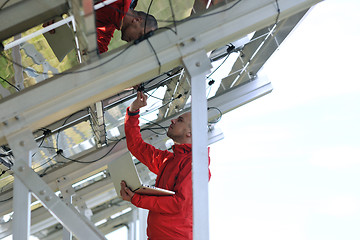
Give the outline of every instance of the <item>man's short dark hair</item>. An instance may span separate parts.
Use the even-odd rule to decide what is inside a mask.
[[[146,27],[146,28],[157,29],[158,27],[157,21],[153,15],[145,13],[146,12],[141,11],[137,11],[135,12],[139,15],[138,16],[144,19],[142,26],[144,26],[144,28],[146,23]]]

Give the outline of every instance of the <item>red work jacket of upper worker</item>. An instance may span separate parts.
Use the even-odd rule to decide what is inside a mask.
[[[115,29],[120,30],[122,25],[122,20],[130,8],[131,0],[119,0],[109,5],[102,7],[96,11],[96,20],[97,40],[98,48],[100,53],[108,51],[108,46],[114,33]]]
[[[125,121],[125,131],[128,149],[136,158],[147,166],[149,170],[157,174],[156,187],[167,189],[176,192],[171,196],[151,196],[136,194],[132,197],[131,201],[135,206],[149,210],[147,234],[149,239],[154,240],[188,240],[193,239],[192,232],[193,218],[192,203],[192,159],[191,144],[173,145],[173,152],[159,150],[143,141],[140,133],[139,120],[139,111],[132,113],[127,109]],[[209,180],[210,178],[210,170],[209,172]]]

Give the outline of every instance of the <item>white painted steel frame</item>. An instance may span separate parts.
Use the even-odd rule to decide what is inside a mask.
[[[205,50],[201,50],[183,58],[183,62],[187,72],[191,80],[191,112],[192,116],[191,120],[192,128],[192,172],[193,204],[193,240],[204,240],[209,239],[209,225],[208,182],[208,151],[207,147],[208,143],[207,128],[208,117],[207,114],[206,81],[206,75],[210,73],[211,65],[210,60],[207,56]]]
[[[242,86],[238,86],[231,89],[208,100],[208,107],[217,107],[224,113],[236,108],[267,94],[272,91],[272,87],[270,81],[265,77],[257,78]],[[100,161],[90,164],[84,166],[79,163],[72,163],[42,178],[55,192],[57,184],[57,179],[66,176],[68,181],[73,183],[102,170],[105,165],[115,159],[120,158],[123,154],[127,152],[126,145],[122,142],[115,146],[112,152]],[[116,196],[115,190],[111,196],[107,194],[97,193],[94,189],[104,192],[113,187],[111,180],[104,180],[96,184],[78,191],[74,200],[75,205],[79,196],[85,200],[90,208],[99,204],[98,199],[95,195],[100,195],[101,201],[107,201]],[[56,220],[39,208],[32,216],[32,221],[31,232],[36,232],[53,225]],[[86,161],[96,159],[103,155],[111,149],[114,145],[110,145],[97,151],[91,155],[87,155],[77,160]],[[140,214],[140,226],[141,236],[146,240],[146,215]],[[1,205],[0,210],[0,216],[11,210],[11,200]],[[209,120],[219,117],[217,111],[209,111],[208,116]],[[151,136],[150,133],[144,132],[142,134],[145,140]],[[162,125],[170,125],[169,119],[159,123]],[[97,219],[97,214],[92,217],[93,223],[102,219]],[[5,237],[10,233],[4,235],[0,234],[0,237]],[[13,223],[9,222],[9,230]],[[89,194],[86,193],[88,190]]]
[[[8,125],[0,127],[0,144],[5,143],[3,127],[7,128],[9,132],[18,130],[12,123],[14,119],[22,115],[27,120],[22,123],[33,130],[43,127],[86,107],[95,102],[115,94],[125,87],[129,87],[156,76],[159,68],[153,52],[146,41],[134,46],[127,45],[122,49],[103,55],[98,59],[94,58],[92,62],[86,65],[81,65],[78,69],[72,70],[72,74],[55,77],[36,85],[32,88],[9,97],[0,103],[0,110],[1,114],[0,124],[7,121]],[[192,19],[177,25],[177,35],[168,30],[155,34],[150,40],[162,65],[161,70],[167,71],[181,64],[182,53],[178,48],[189,43],[194,36],[201,41],[201,45],[193,44],[195,50],[203,48],[207,51],[212,50],[230,41],[236,40],[248,33],[273,23],[277,15],[276,3],[272,0],[244,0],[233,7],[233,1],[206,14],[220,12],[220,13]],[[320,0],[278,0],[281,9],[280,20],[310,7]],[[119,55],[122,50],[123,54]]]
[[[106,239],[94,226],[89,220],[79,214],[77,210],[70,205],[68,205],[55,195],[51,188],[47,186],[43,180],[21,159],[16,159],[13,168],[15,178],[19,178],[25,186],[33,192],[42,203],[44,207],[46,207],[58,220],[62,225],[74,234],[80,240],[84,239],[88,240],[92,239],[97,240],[105,240]],[[22,238],[15,238],[15,240],[24,240],[29,239],[24,237]],[[13,234],[15,234],[15,230],[13,227]],[[17,228],[16,224],[13,226]]]
[[[30,235],[31,209],[30,211],[31,198],[31,194],[29,189],[20,178],[16,177],[14,178],[13,203],[13,207],[14,211],[13,218],[13,240],[19,240],[28,239]],[[9,146],[13,149],[15,160],[13,167],[15,167],[20,161],[27,167],[31,166],[31,151],[37,148],[31,131],[27,130],[24,130],[8,136],[7,135],[7,139],[9,143]]]
[[[56,77],[25,91],[8,98],[0,102],[0,110],[3,114],[0,118],[1,125],[0,142],[6,142],[5,136],[9,136],[22,129],[34,130],[51,123],[89,105],[94,102],[113,95],[119,90],[155,76],[158,68],[152,52],[146,42],[141,42],[136,48],[132,47],[109,54],[104,54],[99,60],[95,59],[88,65],[84,65],[79,68],[82,72]],[[165,71],[179,65],[184,57],[183,52],[178,49],[189,44],[195,50],[202,49],[211,50],[255,30],[260,29],[272,23],[278,14],[274,1],[266,0],[258,1],[244,0],[239,4],[235,5],[231,9],[217,15],[211,15],[182,23],[177,26],[177,36],[170,31],[165,31],[155,35],[150,39],[162,64],[161,68]],[[102,239],[101,235],[97,236],[86,220],[80,217],[62,202],[48,195],[51,190],[36,174],[27,164],[20,160],[15,162],[14,171],[17,176],[25,173],[27,177],[20,177],[25,185],[36,193],[41,200],[50,202],[50,209],[60,219],[67,219],[67,224],[72,223],[76,226],[82,226],[82,233],[77,229],[70,229],[81,238]],[[320,1],[278,0],[282,13],[279,19],[285,18],[297,12],[310,7]],[[195,239],[205,239],[199,233],[205,233],[205,237],[208,236],[208,227],[197,220],[197,213],[194,212],[195,226],[199,224],[199,231],[194,232]],[[199,140],[194,140],[194,144],[199,141],[199,156],[204,156],[205,135],[199,133]],[[199,180],[194,178],[194,189],[205,178],[202,172]],[[224,10],[235,3],[231,2],[226,5],[216,9],[212,12]],[[42,197],[40,193],[44,188],[48,199]],[[199,203],[200,199],[194,196],[194,203],[196,207]],[[120,58],[115,56],[120,51],[124,51]],[[192,78],[201,78],[196,74],[192,74]],[[70,220],[69,216],[78,216]],[[200,172],[205,168],[199,166]],[[195,35],[198,41],[193,41]],[[43,189],[37,189],[40,185]],[[189,61],[194,59],[189,57]],[[121,80],[117,76],[122,76]],[[192,28],[196,25],[197,29]]]

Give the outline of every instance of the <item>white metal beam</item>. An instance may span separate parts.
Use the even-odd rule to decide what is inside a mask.
[[[41,179],[26,163],[21,160],[15,161],[13,169],[16,176],[20,178],[22,182],[27,188],[31,190],[47,209],[58,219],[60,223],[74,234],[77,238],[82,239],[92,239],[96,240],[103,239],[105,240],[105,237],[94,227],[92,223],[78,213],[76,209],[71,207],[66,204],[52,192],[52,189],[45,184]],[[15,229],[13,229],[13,233],[15,233]],[[21,239],[28,239],[26,238],[18,238]]]
[[[22,123],[33,130],[43,127],[76,111],[84,108],[92,103],[116,94],[120,90],[132,86],[157,75],[159,67],[152,51],[147,42],[144,41],[135,46],[125,45],[122,49],[101,55],[100,59],[94,58],[92,62],[86,65],[82,65],[77,69],[73,69],[71,74],[55,77],[39,84],[28,90],[12,96],[5,100],[0,102],[0,113],[1,111],[0,123],[11,123],[6,127],[12,131],[17,131],[16,127],[11,124],[13,119],[22,113],[26,120]],[[257,29],[261,29],[274,22],[278,13],[275,2],[271,0],[243,0],[238,3],[232,2],[211,11],[202,16],[196,17],[177,25],[177,35],[168,30],[155,34],[150,40],[162,65],[161,70],[166,71],[180,65],[183,56],[178,47],[185,44],[195,36],[203,44],[196,49],[203,48],[207,51],[212,50]],[[321,0],[278,0],[281,11],[279,19],[286,18],[293,14],[308,8]],[[5,142],[3,130],[1,125],[0,132],[0,144]]]
[[[25,240],[29,239],[30,235],[30,226],[31,212],[30,208],[31,198],[31,194],[29,188],[23,183],[18,175],[15,175],[14,179],[13,202],[14,215],[13,216],[13,240]],[[28,130],[24,130],[8,136],[7,137],[9,145],[13,150],[13,152],[15,159],[13,167],[16,167],[20,163],[27,167],[31,166],[31,151],[35,149],[36,145],[32,133]]]
[[[208,107],[216,107],[221,110],[223,114],[256,99],[269,93],[272,91],[272,85],[266,77],[258,78],[242,86],[238,86],[231,89],[208,100]],[[112,152],[100,161],[90,164],[85,165],[78,163],[72,163],[52,173],[43,177],[44,181],[51,186],[53,191],[56,189],[56,180],[62,176],[67,176],[67,178],[73,182],[77,181],[86,177],[91,173],[97,172],[103,169],[106,164],[116,158],[118,158],[122,155],[127,152],[126,147],[123,143],[120,143],[115,146]],[[82,189],[76,192],[77,195],[82,197],[87,203],[90,208],[98,205],[98,197],[94,196],[100,193],[102,201],[106,201],[117,196],[116,195],[115,191],[111,196],[107,194],[103,195],[99,192],[108,191],[112,187],[112,183],[108,180],[103,180],[98,183],[92,185],[87,189]],[[31,233],[34,233],[56,223],[57,221],[41,209],[37,209],[32,215],[32,220]],[[87,161],[98,158],[103,155],[111,149],[114,145],[110,145],[78,160]],[[0,216],[11,211],[11,200],[1,205],[0,210]],[[215,111],[209,111],[208,116],[209,120],[217,118],[219,114]],[[91,218],[94,222],[99,221],[100,215],[96,214]],[[144,139],[147,139],[151,134],[147,132],[143,132]],[[162,125],[166,125],[170,123],[169,119],[159,123]],[[9,230],[8,234],[0,235],[2,237],[6,237],[10,232],[12,223],[9,223]],[[143,223],[146,227],[146,217]],[[7,194],[4,198],[4,199],[8,198]],[[44,223],[49,224],[51,225],[44,225]],[[75,202],[77,197],[76,196],[74,200]]]
[[[205,240],[209,239],[209,222],[208,183],[208,151],[207,147],[208,143],[207,128],[207,109],[206,86],[206,75],[210,73],[211,65],[210,60],[207,56],[205,50],[199,51],[191,54],[184,58],[183,59],[184,65],[191,80],[191,102],[192,148],[192,178],[193,212],[193,240]]]

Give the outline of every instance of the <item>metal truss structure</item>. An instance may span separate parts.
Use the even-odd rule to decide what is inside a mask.
[[[193,149],[194,239],[209,239],[208,215],[207,164],[207,145],[222,138],[222,134],[216,127],[219,112],[223,114],[271,92],[272,86],[268,79],[259,78],[257,73],[282,42],[305,15],[308,10],[321,0],[238,0],[230,1],[176,23],[165,29],[161,29],[148,39],[136,44],[130,43],[116,50],[100,55],[95,52],[95,28],[92,1],[84,0],[61,1],[57,0],[15,1],[0,11],[0,19],[3,24],[0,28],[0,41],[14,36],[59,14],[71,12],[78,29],[79,48],[89,52],[86,61],[78,66],[0,100],[0,140],[3,162],[14,162],[10,166],[13,176],[7,177],[9,183],[2,187],[0,194],[0,238],[13,234],[13,240],[29,239],[30,234],[42,239],[71,239],[72,234],[78,239],[106,239],[104,235],[124,226],[128,227],[128,239],[136,239],[135,228],[136,220],[140,220],[140,227],[145,225],[146,214],[118,198],[106,169],[108,163],[122,156],[127,151],[126,144],[119,137],[123,137],[123,111],[136,95],[135,90],[122,90],[143,82],[148,93],[153,94],[162,86],[165,90],[160,95],[160,105],[150,126],[169,125],[170,120],[186,110],[192,110]],[[211,81],[211,62],[228,56],[234,52],[237,56],[230,73],[222,79],[211,96],[207,96],[207,81]],[[60,132],[73,131],[81,124],[90,122],[88,128],[95,136],[69,148],[60,148],[70,139],[61,139]],[[167,149],[167,138],[155,131],[142,131],[143,139],[161,149]],[[137,164],[138,170],[146,182],[152,183],[155,178],[143,165]],[[56,162],[40,174],[33,159],[35,153],[42,163]],[[39,154],[39,147],[44,143],[57,147],[46,149],[46,153]],[[108,114],[112,111],[119,112],[120,117],[112,122]],[[10,221],[4,218],[13,212]],[[150,125],[144,124],[141,129],[147,129]],[[141,233],[139,239],[145,239]],[[144,233],[144,227],[139,232]]]

